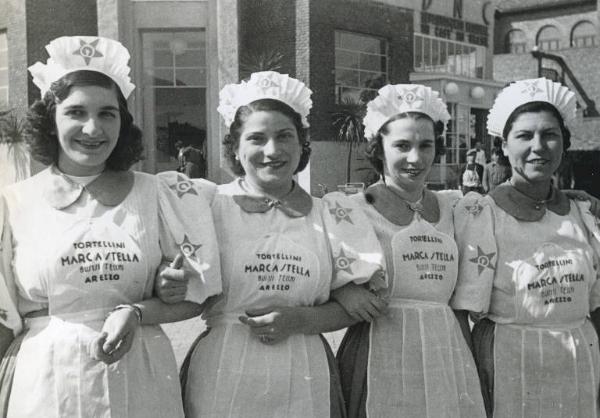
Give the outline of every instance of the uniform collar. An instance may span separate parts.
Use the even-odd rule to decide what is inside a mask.
[[[509,214],[519,220],[532,222],[540,220],[544,215],[547,209],[561,216],[568,214],[570,210],[570,203],[568,197],[558,189],[552,187],[550,198],[546,200],[540,201],[532,199],[516,189],[509,181],[497,186],[494,190],[489,193],[497,205]]]
[[[130,171],[120,171],[106,170],[90,183],[84,186],[75,182],[61,172],[54,165],[46,169],[44,185],[42,191],[43,196],[49,205],[57,209],[64,209],[76,202],[80,197],[85,189],[92,197],[105,206],[116,206],[122,202],[132,189],[134,182],[134,174]]]
[[[305,191],[294,181],[293,187],[289,194],[281,199],[277,200],[261,195],[252,193],[245,188],[243,178],[236,179],[236,189],[232,199],[246,212],[251,213],[263,213],[273,209],[279,209],[290,217],[295,218],[306,216],[310,213],[313,203],[311,196]]]
[[[421,204],[421,210],[416,210],[412,209],[410,203],[403,199],[381,181],[367,188],[365,192],[365,198],[377,211],[389,221],[397,225],[404,226],[411,223],[415,212],[418,212],[422,218],[429,222],[434,224],[439,222],[440,214],[439,203],[434,193],[425,188]]]

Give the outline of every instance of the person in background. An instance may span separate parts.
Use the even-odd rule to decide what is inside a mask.
[[[484,196],[470,192],[454,208],[455,234],[459,252],[459,281],[451,302],[465,328],[469,329],[466,311],[476,320],[472,336],[475,357],[478,367],[488,416],[498,418],[560,417],[596,418],[600,415],[598,399],[600,384],[600,353],[596,329],[600,329],[600,282],[598,278],[598,260],[600,256],[600,233],[598,229],[597,206],[594,201],[569,198],[552,183],[552,177],[570,144],[570,128],[576,120],[576,96],[567,87],[543,78],[516,81],[499,93],[490,112],[487,124],[488,134],[502,138],[502,147],[511,164],[511,178]]]
[[[484,168],[482,183],[484,193],[492,191],[495,187],[509,179],[511,175],[511,170],[509,161],[504,156],[501,148],[493,148],[491,154],[491,162],[487,164]]]
[[[0,353],[5,353],[0,366],[0,416],[11,418],[184,417],[172,345],[158,324],[181,320],[199,314],[208,297],[221,293],[220,270],[213,220],[207,203],[189,180],[174,171],[157,176],[131,171],[130,166],[142,158],[142,132],[134,124],[126,100],[134,88],[129,77],[129,52],[117,41],[99,37],[74,36],[55,39],[46,48],[50,56],[46,64],[39,62],[28,68],[43,97],[30,107],[28,140],[33,158],[51,166],[31,178],[1,190],[0,202]],[[190,272],[188,289],[178,304],[167,305],[152,296],[155,276],[162,260],[178,258]],[[171,274],[166,268],[160,273]]]
[[[474,149],[476,150],[475,163],[482,165],[480,166],[484,166],[487,164],[487,160],[486,153],[482,146],[482,144],[480,141],[476,141],[474,145]]]
[[[459,180],[464,195],[471,191],[482,192],[482,182],[484,167],[481,165],[475,162],[477,151],[476,149],[470,149],[465,156],[467,161]]]

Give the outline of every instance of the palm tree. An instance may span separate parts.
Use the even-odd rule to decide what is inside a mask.
[[[252,73],[262,71],[279,71],[282,69],[283,65],[284,54],[277,50],[271,50],[267,51],[254,53],[246,53],[241,56],[239,65],[240,73],[240,79],[248,79]]]
[[[364,128],[362,122],[365,112],[365,106],[362,101],[356,101],[352,99],[345,98],[340,106],[340,110],[333,113],[333,125],[336,130],[335,141],[345,143],[348,147],[348,152],[346,174],[346,183],[350,182],[352,158],[352,149],[357,147],[362,143],[367,141],[364,135]]]
[[[4,147],[8,167],[0,167],[0,187],[29,177],[30,173],[30,157],[26,147],[24,139],[25,133],[25,124],[24,120],[20,119],[12,113],[12,110],[0,111],[0,150]],[[12,173],[9,172],[12,167]]]

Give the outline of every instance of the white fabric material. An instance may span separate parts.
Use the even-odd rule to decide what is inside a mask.
[[[9,405],[8,417],[39,417],[42,410],[45,417],[183,417],[175,359],[169,342],[159,326],[143,326],[138,329],[132,348],[120,361],[109,366],[92,359],[89,353],[89,344],[101,329],[106,313],[118,304],[138,302],[151,296],[155,274],[163,255],[172,257],[179,247],[169,245],[181,231],[168,228],[174,221],[162,218],[166,205],[192,206],[175,212],[181,214],[195,209],[193,218],[180,218],[177,222],[184,224],[189,236],[206,235],[205,246],[214,248],[216,244],[207,241],[215,236],[202,230],[203,222],[197,222],[200,216],[211,218],[209,211],[201,211],[209,205],[196,193],[195,198],[177,196],[172,189],[161,187],[159,183],[172,184],[174,172],[158,177],[135,172],[135,187],[120,205],[109,207],[100,204],[85,191],[78,201],[63,210],[53,209],[41,196],[40,190],[49,185],[50,170],[46,170],[26,181],[4,190],[4,200],[6,204],[5,221],[12,238],[12,246],[3,248],[3,256],[8,249],[13,265],[3,263],[0,267],[1,282],[9,289],[15,285],[20,316],[29,311],[47,307],[51,316],[44,319],[26,321],[28,328],[16,361],[15,377]],[[218,274],[202,272],[202,276],[218,282],[208,284],[203,296],[208,297],[221,289]],[[5,307],[6,299],[1,299],[0,306]]]
[[[293,335],[283,342],[270,346],[261,343],[237,318],[247,310],[273,306],[311,306],[327,301],[334,279],[333,254],[339,253],[343,240],[330,241],[323,217],[333,217],[319,199],[313,199],[313,208],[307,216],[292,219],[276,208],[263,213],[247,213],[233,201],[233,196],[245,193],[236,182],[218,187],[212,206],[221,252],[221,263],[223,274],[224,296],[204,314],[211,331],[198,344],[191,358],[188,375],[185,411],[188,417],[238,418],[289,417],[317,418],[328,417],[330,412],[330,385],[328,364],[323,344],[318,335]],[[359,270],[369,276],[381,267],[374,264],[370,271]],[[377,248],[376,237],[372,234],[372,248]],[[365,281],[363,277],[355,276],[357,281]]]
[[[371,324],[368,372],[367,417],[405,416],[410,417],[481,417],[485,415],[475,364],[453,313],[448,304],[457,279],[458,253],[453,237],[452,206],[459,198],[460,192],[436,194],[440,207],[440,220],[435,226],[425,221],[417,214],[408,226],[394,225],[381,216],[376,210],[365,202],[363,206],[385,250],[388,270],[390,304],[386,314],[378,318]]]
[[[588,318],[590,301],[598,301],[598,284],[595,260],[597,256],[591,244],[589,227],[596,227],[583,221],[575,202],[571,201],[571,212],[563,217],[549,210],[539,222],[519,221],[495,205],[492,198],[471,194],[460,202],[455,211],[458,244],[461,257],[459,274],[461,278],[452,301],[453,308],[486,313],[496,324],[494,347],[494,417],[597,417],[600,364],[598,338]]]

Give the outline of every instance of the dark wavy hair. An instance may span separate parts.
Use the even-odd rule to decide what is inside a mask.
[[[73,87],[96,86],[114,90],[117,95],[120,117],[120,131],[116,146],[106,161],[106,167],[113,170],[127,170],[135,163],[143,159],[143,151],[142,132],[133,122],[133,117],[127,108],[127,102],[118,86],[111,78],[99,72],[93,71],[81,70],[67,74],[51,84],[50,89],[41,100],[36,100],[31,106],[27,114],[26,140],[31,154],[34,159],[46,165],[58,164],[59,142],[56,132],[56,105],[68,97]]]
[[[289,118],[295,127],[302,149],[299,163],[294,173],[300,172],[307,166],[310,156],[311,151],[310,144],[308,140],[308,130],[302,124],[301,116],[287,104],[275,99],[259,99],[239,108],[236,112],[234,119],[229,129],[229,133],[225,135],[223,142],[224,148],[224,156],[230,168],[235,175],[242,176],[245,172],[239,160],[236,159],[236,152],[239,146],[240,137],[243,127],[249,116],[255,112],[262,111],[276,111]]]
[[[442,121],[434,122],[428,115],[418,112],[404,112],[396,115],[389,119],[368,142],[366,147],[365,154],[367,158],[378,174],[383,175],[383,166],[384,168],[382,157],[384,154],[382,142],[383,138],[388,132],[388,125],[394,121],[405,118],[410,118],[414,120],[424,119],[429,120],[433,124],[435,139],[435,147],[436,161],[443,155],[445,154],[445,146],[443,134],[446,125]]]
[[[558,122],[562,134],[563,142],[563,152],[569,148],[571,144],[571,133],[565,124],[563,118],[558,110],[551,104],[547,102],[533,101],[535,102],[529,102],[517,107],[510,115],[505,124],[503,131],[503,136],[502,140],[506,141],[516,119],[523,113],[534,113],[547,112],[553,115]]]

